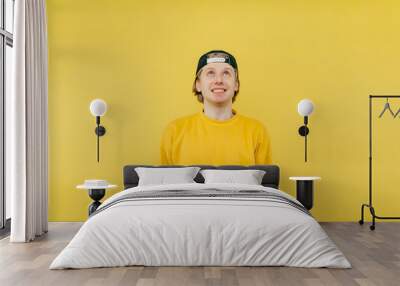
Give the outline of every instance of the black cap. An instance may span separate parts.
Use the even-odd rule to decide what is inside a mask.
[[[238,69],[237,63],[234,57],[234,56],[229,53],[222,50],[212,50],[202,55],[199,59],[196,71],[196,76],[200,69],[206,65],[211,62],[219,62],[226,63],[230,65],[236,70]]]

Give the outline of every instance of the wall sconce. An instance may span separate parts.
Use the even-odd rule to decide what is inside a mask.
[[[96,122],[97,126],[95,129],[95,133],[97,136],[97,162],[99,162],[99,137],[104,135],[106,133],[106,129],[102,126],[100,124],[100,117],[104,115],[106,113],[107,109],[107,105],[105,101],[100,99],[96,99],[90,102],[90,111],[92,115],[96,117]]]
[[[307,136],[309,133],[309,128],[307,127],[308,121],[308,116],[313,112],[314,108],[313,102],[307,99],[302,99],[298,104],[298,113],[302,116],[304,117],[304,125],[299,128],[298,131],[301,136],[305,137],[305,162],[307,162]]]

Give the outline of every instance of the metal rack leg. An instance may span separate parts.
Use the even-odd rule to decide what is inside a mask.
[[[372,225],[370,227],[371,230],[375,230],[375,219],[376,217],[374,208],[371,206],[370,207],[370,212],[372,216]]]
[[[368,205],[365,204],[362,204],[361,209],[361,219],[359,220],[359,224],[362,225],[364,224],[364,207]]]
[[[373,230],[375,230],[375,220],[377,216],[376,216],[374,208],[370,205],[366,204],[362,204],[361,209],[361,219],[359,220],[359,224],[362,225],[364,224],[364,207],[368,207],[370,211],[372,218],[372,225],[370,225],[370,229]]]
[[[368,207],[370,210],[370,211],[372,218],[372,224],[370,225],[370,229],[375,231],[376,219],[387,220],[400,220],[400,217],[382,216],[377,215],[375,211],[374,207],[368,204],[362,204],[361,209],[361,219],[359,220],[359,224],[362,225],[364,224],[364,207]]]

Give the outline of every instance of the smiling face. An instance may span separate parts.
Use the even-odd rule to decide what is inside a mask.
[[[196,87],[196,90],[202,94],[203,99],[211,103],[220,105],[226,103],[232,103],[232,100],[236,92],[238,91],[239,85],[237,78],[237,74],[232,66],[226,63],[209,63],[201,69],[195,83]]]

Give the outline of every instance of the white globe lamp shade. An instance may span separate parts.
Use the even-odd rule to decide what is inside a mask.
[[[90,102],[90,111],[93,116],[102,116],[106,113],[107,109],[107,105],[105,101],[101,99],[96,99]]]
[[[305,99],[304,99],[300,101],[298,105],[298,113],[302,116],[308,116],[313,112],[314,108],[314,106],[311,100]]]

